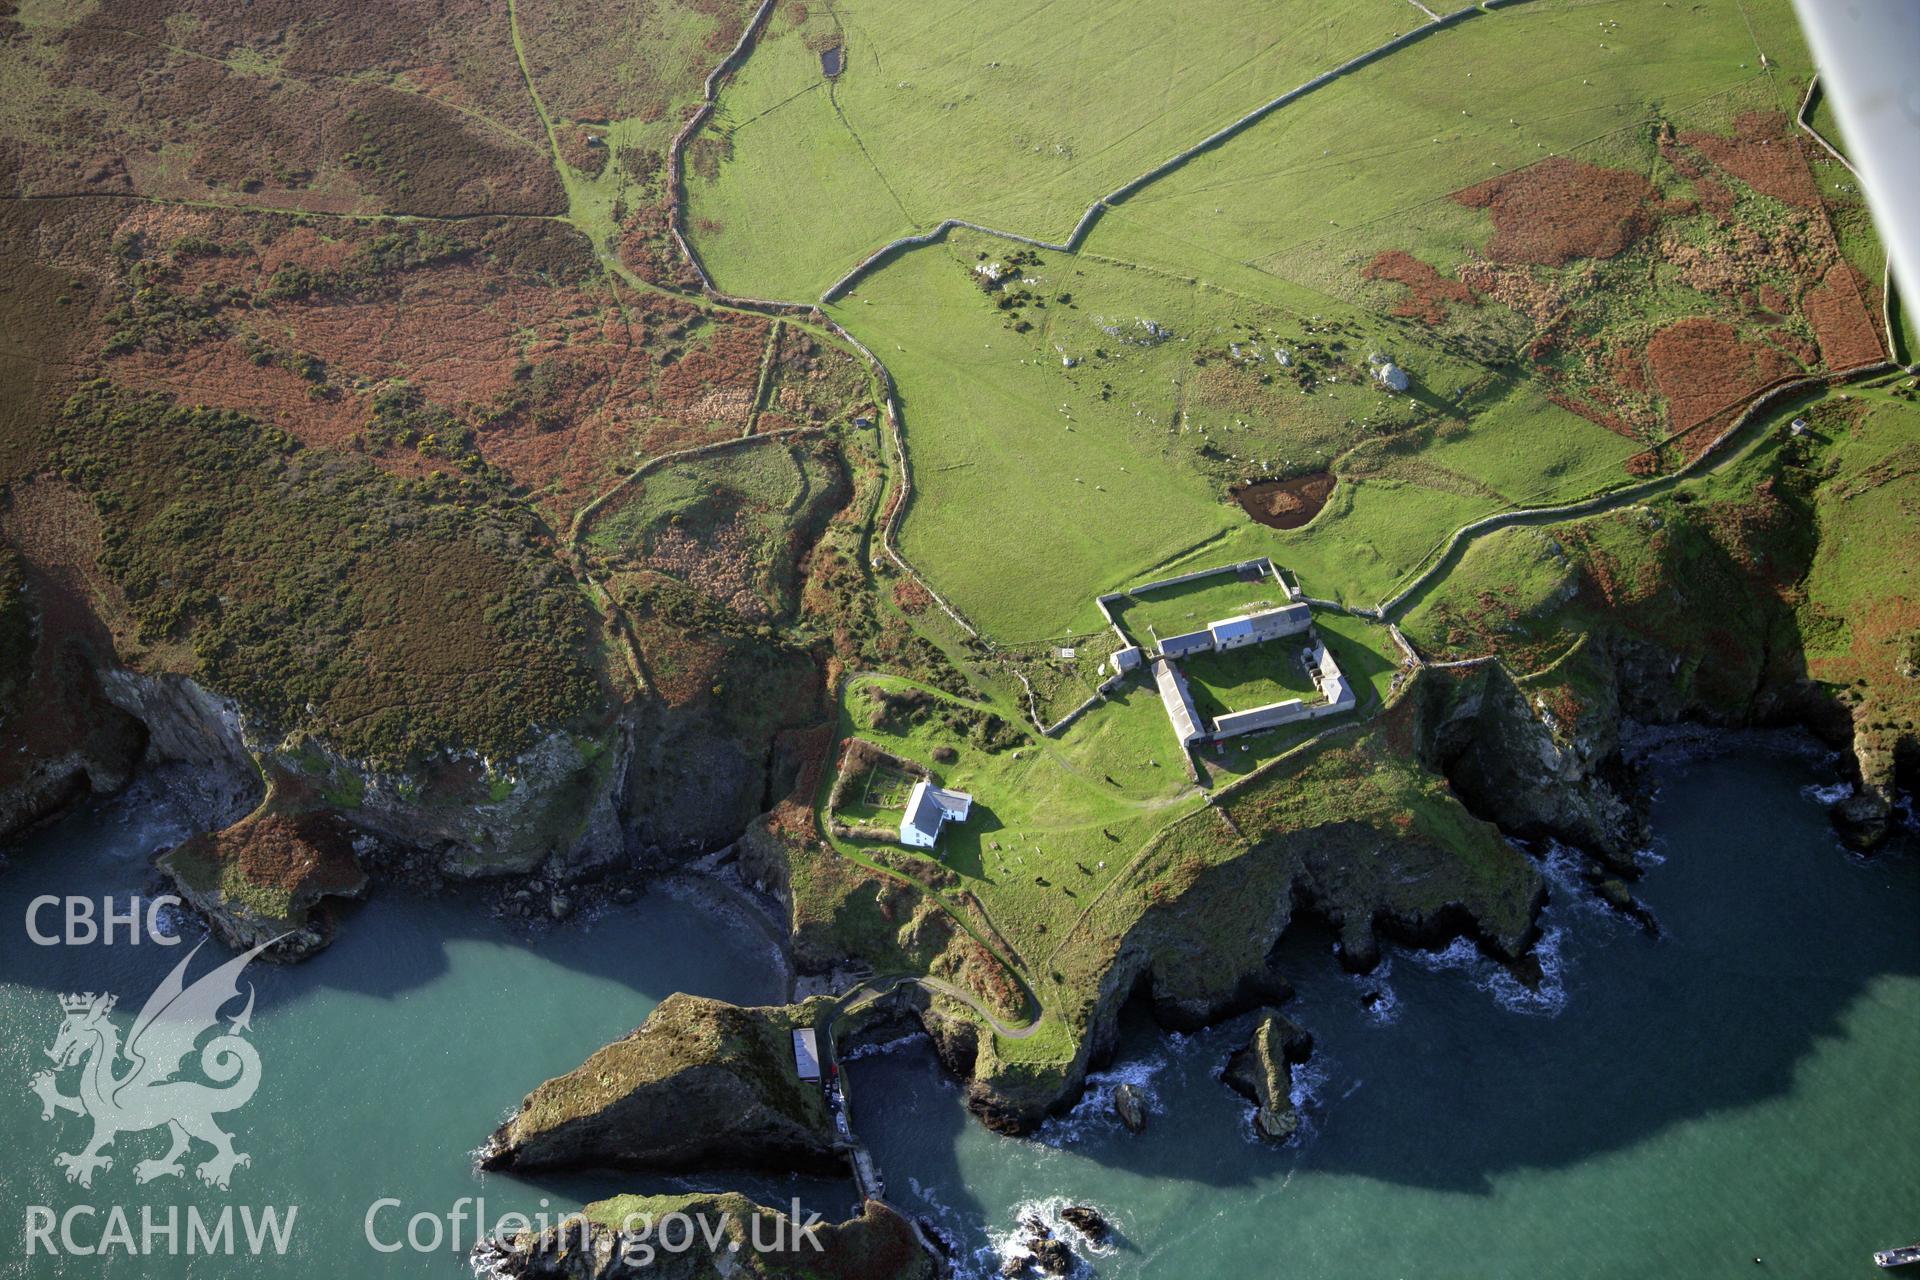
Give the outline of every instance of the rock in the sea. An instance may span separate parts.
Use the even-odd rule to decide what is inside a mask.
[[[1112,1099],[1114,1110],[1129,1131],[1138,1133],[1144,1130],[1146,1123],[1144,1100],[1138,1088],[1130,1083],[1122,1083],[1113,1090]]]
[[[570,897],[562,893],[555,893],[549,900],[549,913],[555,921],[564,921],[572,915],[574,910],[573,903]]]
[[[1255,1126],[1263,1136],[1275,1141],[1285,1141],[1299,1128],[1300,1116],[1291,1101],[1292,1065],[1306,1060],[1312,1049],[1312,1036],[1290,1019],[1278,1014],[1268,1014],[1260,1020],[1248,1044],[1233,1054],[1221,1079],[1256,1105]]]
[[[635,1032],[598,1050],[574,1071],[546,1082],[527,1095],[519,1111],[495,1132],[481,1154],[482,1167],[529,1170],[589,1166],[633,1168],[659,1172],[746,1170],[838,1175],[846,1165],[818,1085],[799,1080],[790,1033],[813,1024],[820,1002],[780,1007],[749,1008],[678,993],[661,1003]]]
[[[1065,1276],[1073,1272],[1074,1256],[1070,1248],[1062,1241],[1052,1238],[1030,1242],[1033,1258],[1033,1264],[1044,1274],[1052,1276]]]
[[[1111,1234],[1111,1226],[1099,1212],[1090,1206],[1074,1205],[1062,1210],[1061,1218],[1094,1245],[1104,1244]]]
[[[810,1241],[797,1235],[801,1226],[786,1215],[734,1193],[693,1193],[657,1196],[622,1196],[588,1205],[578,1217],[541,1232],[525,1231],[508,1241],[483,1243],[473,1251],[474,1272],[509,1280],[690,1280],[721,1276],[737,1280],[796,1280],[820,1276],[931,1280],[944,1272],[941,1263],[921,1242],[912,1224],[880,1201],[868,1200],[858,1218],[812,1226]],[[686,1248],[674,1250],[664,1244],[680,1237],[658,1226],[671,1214],[681,1214],[695,1226]]]

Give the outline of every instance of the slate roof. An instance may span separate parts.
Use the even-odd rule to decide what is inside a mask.
[[[923,779],[914,786],[909,798],[904,826],[910,826],[931,840],[936,837],[943,823],[948,820],[964,821],[970,810],[972,797],[967,793],[937,788]]]
[[[907,824],[931,840],[936,837],[945,817],[942,807],[931,793],[935,790],[923,780],[915,785],[909,800],[906,817]]]
[[[1173,664],[1164,659],[1157,659],[1153,664],[1153,672],[1165,709],[1184,745],[1203,736],[1203,731],[1185,679]]]

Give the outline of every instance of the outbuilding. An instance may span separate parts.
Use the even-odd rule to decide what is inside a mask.
[[[822,1079],[822,1072],[815,1029],[810,1027],[793,1030],[792,1035],[793,1050],[797,1075],[802,1082],[817,1083]]]

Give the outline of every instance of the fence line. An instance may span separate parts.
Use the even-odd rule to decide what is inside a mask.
[[[1583,517],[1625,504],[1672,485],[1703,466],[1720,448],[1780,399],[1821,386],[1836,386],[1899,367],[1884,359],[1834,373],[1787,380],[1758,397],[1696,456],[1671,473],[1641,483],[1573,502],[1540,507],[1524,507],[1485,516],[1459,527],[1446,539],[1433,563],[1393,596],[1371,609],[1349,611],[1385,621],[1447,568],[1466,543],[1482,533],[1510,526]]]

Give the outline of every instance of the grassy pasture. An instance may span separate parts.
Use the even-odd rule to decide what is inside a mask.
[[[967,232],[896,261],[832,310],[889,365],[900,387],[916,493],[900,534],[904,551],[958,607],[1000,642],[1019,644],[1099,626],[1091,596],[1130,581],[1271,553],[1314,593],[1372,604],[1461,522],[1515,501],[1570,496],[1610,483],[1632,444],[1524,389],[1500,385],[1485,368],[1339,303],[1306,315],[1263,300],[1097,259],[1044,254],[1023,269],[1025,302],[1005,310],[971,278],[980,253],[999,257],[1005,243]],[[1311,525],[1285,533],[1255,525],[1226,495],[1231,483],[1329,466],[1350,478]],[[1416,396],[1387,396],[1364,373],[1366,354],[1385,349],[1417,372]],[[1310,342],[1322,345],[1311,395],[1296,384]],[[1377,447],[1380,435],[1411,439],[1413,458]],[[1415,414],[1438,414],[1438,426],[1409,426]],[[1462,422],[1447,408],[1457,402],[1474,407]]]
[[[1039,7],[1008,0],[932,8],[906,0],[846,0],[816,8],[799,24],[783,5],[747,64],[723,90],[705,142],[725,158],[689,178],[689,203],[697,241],[722,287],[763,296],[810,297],[882,243],[951,216],[1052,240],[1063,238],[1089,203],[1272,97],[1424,20],[1397,0],[1286,1],[1251,8],[1212,1],[1184,8],[1178,21],[1141,21],[1138,11],[1084,0],[1065,0]],[[817,49],[836,42],[846,51],[846,70],[831,86],[823,77]]]
[[[1093,370],[1064,370],[1044,332],[1012,333],[993,304],[970,280],[969,238],[905,257],[834,313],[887,362],[900,387],[915,494],[900,536],[903,550],[957,606],[997,638],[1018,643],[1098,625],[1092,595],[1225,529],[1239,518],[1191,467],[1181,466],[1165,425],[1151,424],[1103,400]],[[1083,312],[1061,310],[1060,337],[1085,351],[1102,335]]]
[[[1152,834],[1190,806],[1179,801],[1187,780],[1172,758],[1171,742],[1154,747],[1147,743],[1148,712],[1165,728],[1157,701],[1147,692],[1115,708],[1119,714],[1084,741],[1077,731],[1064,745],[1026,740],[1019,747],[990,753],[959,737],[936,715],[908,725],[881,726],[866,714],[866,689],[905,689],[909,683],[884,677],[864,677],[850,682],[843,701],[842,735],[856,734],[895,754],[931,767],[941,785],[970,792],[975,799],[968,822],[944,827],[936,850],[914,851],[856,841],[835,842],[855,857],[925,857],[958,877],[959,887],[976,894],[995,924],[1024,956],[1038,955]],[[882,777],[871,792],[853,792],[857,805],[841,810],[843,816],[891,828],[902,813],[883,802],[904,799],[904,790]],[[934,761],[934,751],[950,746],[959,757],[948,765]],[[1156,749],[1164,761],[1161,768],[1149,764]]]
[[[1310,703],[1324,701],[1314,681],[1306,673],[1304,655],[1308,652],[1301,643],[1291,640],[1280,640],[1227,651],[1196,654],[1182,660],[1179,666],[1187,677],[1198,713],[1210,720],[1230,712],[1246,710],[1294,698]]]
[[[1406,215],[1464,186],[1633,127],[1655,106],[1682,110],[1760,77],[1776,109],[1791,110],[1810,66],[1785,0],[1727,1],[1671,7],[1621,3],[1527,4],[1469,20],[1354,73],[1275,114],[1127,200],[1102,219],[1087,242],[1089,251],[1191,270],[1197,245],[1220,258],[1293,279],[1310,278],[1319,257],[1357,228],[1371,226],[1392,237],[1404,235]],[[1762,71],[1748,17],[1767,35],[1763,48],[1775,69]],[[1428,245],[1399,244],[1419,256]]]
[[[1288,602],[1286,592],[1268,576],[1253,581],[1232,573],[1223,573],[1189,582],[1128,595],[1108,605],[1119,623],[1137,643],[1151,644],[1151,633],[1166,636],[1197,630],[1210,622],[1248,612],[1278,607]]]

